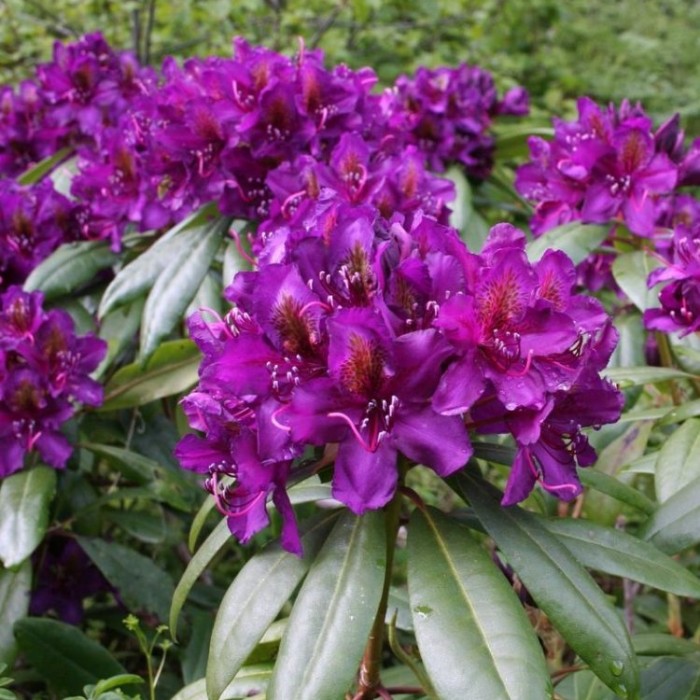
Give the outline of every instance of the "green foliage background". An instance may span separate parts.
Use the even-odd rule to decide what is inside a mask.
[[[573,98],[585,94],[599,100],[639,99],[658,120],[680,110],[689,134],[700,132],[700,4],[692,0],[623,0],[613,3],[602,0],[442,0],[429,3],[413,0],[181,0],[0,0],[0,83],[14,82],[31,74],[36,61],[48,60],[54,39],[73,39],[87,31],[101,30],[115,46],[135,48],[157,66],[165,55],[185,56],[229,53],[231,37],[236,34],[285,52],[294,51],[298,37],[303,36],[307,45],[323,47],[330,63],[345,62],[354,67],[372,65],[386,84],[403,72],[412,72],[420,65],[456,64],[462,61],[474,62],[492,70],[503,88],[518,82],[529,88],[537,107],[566,116]]]

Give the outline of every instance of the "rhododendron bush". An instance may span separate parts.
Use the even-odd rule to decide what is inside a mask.
[[[167,60],[155,71],[93,34],[56,49],[31,79],[0,94],[0,477],[0,660],[13,664],[21,693],[51,696],[370,700],[374,698],[686,698],[698,687],[696,546],[700,541],[700,349],[697,342],[700,308],[700,142],[685,138],[678,115],[657,126],[638,104],[601,105],[582,97],[573,121],[528,119],[528,95],[522,86],[499,92],[491,74],[475,65],[422,69],[380,89],[373,69],[325,65],[322,53],[303,44],[289,57],[235,38],[232,56]]]

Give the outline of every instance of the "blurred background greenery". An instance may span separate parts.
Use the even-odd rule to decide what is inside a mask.
[[[574,111],[573,99],[584,94],[603,101],[638,100],[658,120],[680,110],[687,133],[700,133],[700,4],[695,0],[491,0],[348,0],[101,0],[0,0],[0,83],[14,83],[32,74],[35,62],[49,60],[53,40],[71,40],[88,31],[101,31],[114,46],[136,50],[142,60],[158,65],[166,55],[185,56],[230,53],[230,38],[236,34],[284,52],[293,52],[301,35],[308,46],[322,47],[330,63],[345,62],[355,68],[371,64],[385,84],[421,65],[476,63],[492,71],[502,88],[521,83],[530,91],[536,110],[568,116]]]

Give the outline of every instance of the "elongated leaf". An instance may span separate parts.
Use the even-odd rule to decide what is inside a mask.
[[[197,541],[202,530],[210,513],[215,509],[216,503],[212,495],[208,495],[197,512],[193,519],[188,538],[188,547],[190,552],[194,552],[196,547]]]
[[[162,509],[156,505],[152,505],[149,512],[133,510],[124,510],[106,509],[102,511],[103,516],[109,521],[117,525],[128,534],[145,543],[156,544],[164,541],[167,533],[167,529]]]
[[[228,700],[232,698],[248,698],[252,699],[264,697],[257,694],[264,693],[272,673],[272,664],[256,664],[243,667],[221,695],[221,700]],[[206,679],[200,679],[180,690],[171,700],[211,700],[207,693]],[[256,693],[253,697],[251,693]]]
[[[325,513],[311,524],[302,539],[304,555],[301,559],[286,551],[277,543],[268,546],[266,550],[249,560],[230,586],[221,603],[212,634],[207,672],[207,690],[211,699],[218,700],[262,637],[307,572],[337,518],[337,513]]]
[[[59,696],[80,694],[84,685],[95,683],[104,678],[125,673],[125,669],[101,646],[84,635],[77,627],[49,619],[26,618],[16,623],[14,629],[18,644],[21,650],[40,675],[47,681]]]
[[[682,422],[688,418],[691,418],[700,415],[700,399],[696,399],[696,400],[688,402],[668,410],[667,414],[659,421],[659,425],[665,425]]]
[[[17,183],[21,185],[33,185],[40,181],[44,176],[50,172],[65,159],[69,156],[72,150],[70,147],[65,147],[55,152],[54,154],[44,159],[27,170],[17,178]]]
[[[592,488],[634,508],[648,515],[652,514],[656,508],[655,504],[649,498],[639,491],[628,485],[623,483],[616,478],[592,468],[578,469],[578,474],[581,481],[585,486]]]
[[[668,591],[680,596],[700,597],[700,580],[692,574],[684,567],[647,542],[639,539],[620,530],[603,526],[593,522],[573,519],[552,519],[546,523],[548,529],[558,537],[584,566],[606,573],[631,579],[662,590]]]
[[[602,243],[608,235],[609,227],[604,225],[584,224],[577,222],[571,222],[550,230],[527,244],[527,256],[533,262],[540,259],[546,250],[551,248],[564,251],[576,264],[582,261]]]
[[[120,674],[101,681],[95,685],[93,693],[94,692],[95,697],[99,698],[100,694],[108,692],[108,691],[128,685],[144,684],[144,679],[134,674]]]
[[[641,311],[659,306],[658,293],[647,286],[647,279],[652,270],[658,267],[662,263],[646,251],[633,251],[618,254],[613,263],[612,271],[616,282],[636,307]]]
[[[677,429],[662,446],[656,462],[655,477],[655,487],[658,500],[663,503],[676,493],[684,488],[692,481],[700,476],[700,419],[690,419]]]
[[[641,633],[633,636],[632,641],[635,651],[638,655],[655,656],[681,656],[700,653],[700,645],[689,640],[676,637],[669,634],[657,633]]]
[[[98,455],[103,456],[120,465],[125,476],[138,483],[145,483],[154,479],[160,467],[158,463],[134,451],[110,445],[94,443],[81,443],[81,447],[90,451]]]
[[[97,315],[102,318],[112,310],[146,294],[151,288],[160,274],[180,250],[187,245],[188,236],[195,240],[200,234],[203,226],[217,217],[215,205],[206,205],[173,227],[156,241],[152,246],[119,272],[104,292]],[[185,237],[183,232],[188,232]]]
[[[700,542],[700,478],[696,478],[683,489],[667,499],[653,514],[645,523],[640,533],[643,538],[652,542],[656,547],[669,554],[677,553]]]
[[[478,477],[464,470],[455,478],[455,482],[468,499],[478,516],[532,596],[573,649],[610,688],[626,697],[637,698],[639,683],[637,661],[625,627],[617,613],[601,590],[568,550],[534,515],[516,507],[504,508],[499,505],[498,492]]]
[[[554,137],[554,129],[550,126],[534,126],[528,123],[520,124],[514,125],[497,125],[494,130],[496,138],[496,143],[495,156],[497,160],[527,159],[529,152],[528,144],[527,142],[530,136],[537,135],[543,137]]]
[[[149,558],[123,545],[98,539],[78,537],[78,542],[105,577],[118,591],[127,606],[133,611],[145,610],[155,614],[163,621],[167,619],[168,607],[174,591],[174,585],[169,575],[161,569]]]
[[[22,471],[5,478],[0,488],[0,558],[6,568],[16,566],[29,557],[41,541],[45,533],[49,517],[49,505],[55,492],[56,484],[56,473],[54,469],[40,466]]]
[[[110,248],[108,243],[103,241],[89,241],[64,244],[35,268],[24,283],[25,290],[30,291],[41,290],[47,299],[52,299],[73,292],[84,284],[93,280],[97,272],[113,265],[117,261],[117,256]]]
[[[515,460],[516,451],[513,447],[506,445],[501,445],[490,443],[474,441],[473,445],[474,451],[474,457],[498,464],[507,466],[511,466]]]
[[[231,536],[226,520],[221,520],[200,547],[189,562],[187,567],[176,587],[173,596],[169,616],[169,626],[173,639],[177,637],[178,622],[181,610],[194,584],[220,550],[230,541]]]
[[[140,298],[119,308],[112,310],[103,317],[100,324],[99,337],[108,342],[108,353],[93,376],[101,377],[105,370],[132,343],[135,343],[141,320],[145,298]]]
[[[656,383],[673,379],[679,379],[693,377],[692,375],[677,369],[662,367],[648,367],[621,367],[607,368],[603,373],[609,380],[617,384],[622,388],[647,384]]]
[[[197,347],[191,340],[177,340],[164,343],[159,347],[144,365],[134,363],[121,368],[111,379],[105,387],[105,401],[99,410],[106,411],[139,406],[164,397],[179,394],[195,384],[198,377],[198,369],[201,357]]]
[[[230,223],[230,219],[222,218],[200,228],[195,228],[185,231],[179,238],[180,245],[176,253],[159,274],[148,296],[144,309],[141,330],[141,358],[148,358],[161,342],[182,318],[185,310],[195,295],[207,272],[217,251],[221,245],[223,235]]]
[[[386,564],[384,513],[372,510],[359,518],[348,512],[343,514],[314,562],[295,603],[281,646],[267,695],[268,700],[337,700],[343,696],[355,677],[380,600]]]
[[[19,620],[26,616],[29,604],[31,583],[31,564],[27,559],[16,571],[6,570],[0,571],[0,663],[11,667],[16,653],[16,644],[13,632],[13,625]]]
[[[422,659],[436,691],[445,700],[465,698],[466,688],[474,698],[500,698],[512,700],[550,697],[552,690],[548,672],[538,640],[520,603],[504,576],[481,546],[474,540],[466,527],[431,509],[424,513],[417,509],[411,518],[408,543],[408,586],[415,630]]]

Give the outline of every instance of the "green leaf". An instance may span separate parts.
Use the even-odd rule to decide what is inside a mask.
[[[14,629],[19,647],[40,676],[46,680],[58,695],[62,696],[80,693],[84,685],[96,683],[101,679],[125,673],[125,669],[101,646],[84,635],[77,627],[49,619],[33,618],[26,618],[16,623]]]
[[[98,313],[99,318],[103,318],[112,310],[144,295],[150,290],[159,276],[177,254],[200,237],[204,227],[217,217],[216,206],[209,203],[163,234],[151,247],[119,271],[102,296]]]
[[[313,564],[295,602],[281,646],[267,695],[269,700],[308,700],[339,700],[355,677],[379,603],[385,574],[386,556],[384,514],[380,511],[371,511],[360,517],[346,511],[340,518]]]
[[[660,449],[656,463],[655,478],[655,488],[658,501],[663,503],[676,493],[684,488],[692,481],[700,476],[700,419],[690,419],[673,432]]]
[[[108,353],[95,374],[100,378],[105,371],[131,343],[135,343],[136,336],[140,325],[145,299],[141,298],[119,308],[112,310],[102,318],[99,330],[99,337],[108,342]]]
[[[669,554],[675,554],[700,542],[700,478],[696,478],[683,489],[677,492],[665,501],[644,524],[640,534],[645,539],[652,542],[656,547]]]
[[[432,509],[426,512],[416,509],[409,525],[408,548],[408,584],[413,620],[421,657],[435,689],[441,698],[463,698],[466,688],[474,698],[501,698],[513,700],[551,697],[552,690],[548,672],[538,640],[520,602],[503,575],[483,548],[474,540],[466,527]]]
[[[676,637],[669,634],[657,633],[642,633],[632,636],[632,643],[636,653],[639,655],[654,656],[682,656],[692,654],[696,654],[700,652],[700,645],[688,640]]]
[[[194,584],[221,549],[230,541],[231,533],[224,518],[217,525],[200,547],[189,562],[175,589],[172,599],[169,616],[169,627],[174,640],[177,636],[178,624],[180,612]]]
[[[641,682],[642,688],[642,700],[696,700],[698,696],[698,686],[700,678],[700,665],[695,661],[689,659],[674,657],[656,659],[647,667],[643,670]]]
[[[248,561],[230,586],[220,605],[211,638],[209,660],[207,670],[207,691],[212,700],[222,699],[224,691],[254,649],[307,572],[337,518],[338,513],[324,513],[309,525],[301,540],[305,555],[300,558],[284,550],[278,542],[267,546],[265,550]]]
[[[603,371],[604,376],[624,389],[633,386],[639,386],[666,381],[673,379],[693,378],[695,376],[677,369],[662,367],[610,367]]]
[[[138,453],[124,448],[120,448],[115,446],[88,442],[89,443],[81,443],[81,447],[90,451],[100,456],[107,458],[110,463],[119,465],[121,471],[127,478],[138,483],[145,483],[154,479],[160,467],[158,463]]]
[[[466,470],[455,476],[455,482],[468,499],[482,523],[504,553],[534,599],[573,649],[610,688],[626,697],[637,698],[639,683],[637,661],[625,627],[617,612],[591,577],[568,550],[534,515],[516,507],[500,507],[500,492]]]
[[[65,147],[55,152],[54,154],[44,159],[27,170],[17,178],[17,184],[25,186],[29,185],[33,185],[39,182],[45,175],[49,173],[59,164],[71,154],[73,148]]]
[[[179,238],[180,245],[176,253],[159,274],[149,294],[144,308],[140,342],[140,355],[142,359],[149,357],[182,318],[185,310],[195,295],[207,272],[221,244],[224,233],[230,225],[230,218],[220,218],[206,225],[185,231]]]
[[[110,248],[108,243],[103,241],[88,241],[83,242],[63,244],[37,266],[31,273],[24,283],[24,290],[29,291],[41,290],[44,294],[46,299],[51,299],[74,292],[84,284],[92,281],[98,271],[112,266],[117,261],[117,256]]]
[[[167,619],[169,603],[174,593],[174,586],[170,576],[156,565],[153,560],[123,545],[94,538],[77,537],[78,542],[105,577],[118,591],[125,604],[133,611],[145,610],[155,614],[163,621]]]
[[[13,625],[19,620],[26,616],[29,604],[32,573],[30,560],[26,560],[17,570],[0,570],[0,664],[12,666],[16,652],[16,644],[13,632]]]
[[[212,495],[208,495],[197,512],[193,519],[188,538],[188,547],[190,552],[194,552],[199,535],[210,513],[215,509],[216,502]]]
[[[528,243],[526,247],[528,258],[533,262],[539,260],[548,248],[562,250],[577,264],[583,260],[601,244],[607,236],[610,227],[606,225],[584,224],[577,222],[571,222],[552,229]]]
[[[135,363],[123,367],[110,379],[105,388],[105,400],[99,411],[108,411],[139,406],[161,398],[178,394],[192,387],[197,381],[201,355],[196,345],[191,340],[176,340],[161,344],[145,364]]]
[[[621,530],[604,526],[593,522],[575,519],[553,519],[546,522],[546,527],[562,541],[582,565],[606,573],[634,580],[650,586],[682,596],[700,598],[700,580],[683,566],[661,552],[654,546]]]
[[[636,307],[641,311],[659,306],[658,296],[657,292],[647,287],[647,279],[650,273],[661,264],[659,260],[646,251],[633,251],[617,254],[613,263],[612,271],[616,282]]]
[[[9,568],[17,565],[29,557],[41,541],[47,528],[49,517],[49,505],[54,495],[56,487],[56,470],[46,467],[38,466],[31,469],[24,470],[5,478],[0,487],[0,558],[5,567]]]
[[[691,418],[700,415],[700,399],[696,399],[670,409],[658,423],[661,426],[685,421],[687,418]]]
[[[529,122],[513,124],[497,124],[493,129],[496,140],[495,157],[498,160],[528,159],[529,155],[529,148],[527,142],[530,136],[553,137],[555,132],[551,126],[534,126]]]
[[[646,359],[644,348],[646,337],[646,332],[644,328],[641,314],[637,312],[617,313],[613,320],[614,326],[619,335],[618,342],[608,364],[609,367],[632,367],[645,365]]]
[[[596,490],[618,501],[626,504],[648,515],[652,514],[657,506],[646,496],[636,489],[623,483],[616,478],[592,468],[577,469],[578,475],[583,485]]]
[[[126,685],[142,684],[144,681],[141,677],[133,674],[120,674],[101,681],[97,683],[93,691],[95,696],[97,697],[101,694],[114,689]]]
[[[247,698],[251,700],[265,698],[257,694],[265,691],[272,673],[272,664],[256,664],[243,667],[222,693],[221,700]],[[207,692],[205,679],[201,679],[187,686],[175,695],[171,700],[211,700]],[[255,697],[250,693],[256,693]]]
[[[128,534],[141,541],[150,544],[157,544],[164,541],[167,533],[166,523],[162,509],[154,505],[149,512],[134,510],[117,510],[109,508],[102,511],[105,518],[118,526]]]
[[[501,445],[492,443],[480,442],[475,441],[473,444],[474,452],[474,457],[488,461],[499,465],[512,466],[516,455],[516,450],[512,446],[506,445]]]

